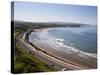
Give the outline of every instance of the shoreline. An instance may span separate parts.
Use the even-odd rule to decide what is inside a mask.
[[[35,32],[33,31],[37,32],[34,30],[29,31],[27,32],[24,40],[32,46],[37,50],[38,50],[50,55],[51,56],[53,56],[53,57],[58,59],[63,61],[66,62],[66,60],[72,61],[70,62],[74,64],[72,65],[77,64],[82,65],[88,67],[88,69],[95,68],[97,68],[97,61],[95,60],[96,61],[93,60],[95,63],[88,61],[80,57],[77,57],[75,54],[74,57],[71,55],[70,55],[67,53],[57,51],[49,47],[42,47],[42,46],[40,43],[41,46],[36,45],[34,41],[34,45],[32,42],[29,42],[29,37],[28,36],[32,33],[30,32]],[[41,30],[41,29],[40,28],[40,30]],[[54,56],[54,55],[55,55],[56,56]],[[58,57],[59,57],[60,58],[58,58]],[[92,59],[91,58],[91,60],[92,60]],[[86,62],[85,63],[85,61],[86,61]]]
[[[69,48],[69,46],[64,44],[62,41],[65,41],[63,39],[56,39],[54,38],[55,39],[54,41],[56,42],[57,41],[60,44],[64,45],[64,47],[66,47],[68,49],[68,48],[70,49],[70,51],[72,51],[72,52],[77,52],[80,56],[85,56],[86,55],[87,57],[92,57],[97,59],[97,53],[88,53],[88,52],[85,52],[72,46],[70,46],[70,48]],[[42,28],[42,29],[35,29],[33,32],[41,32],[42,31],[44,33],[48,32],[51,28]],[[51,43],[47,43],[49,46]],[[59,41],[61,41],[60,43]],[[66,50],[65,50],[66,53]],[[63,47],[62,48],[63,49]],[[44,34],[45,35],[45,34]],[[55,47],[55,46],[54,46]],[[68,46],[68,47],[67,46]]]

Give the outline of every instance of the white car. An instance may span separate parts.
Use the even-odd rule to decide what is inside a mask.
[[[69,69],[67,68],[63,68],[62,71],[67,71]]]

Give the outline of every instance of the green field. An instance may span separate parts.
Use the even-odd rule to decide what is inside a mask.
[[[14,57],[14,73],[29,73],[34,72],[32,73],[37,72],[44,72],[57,71],[56,69],[51,66],[48,65],[41,60],[39,59],[34,55],[30,53],[29,53],[21,48],[17,41],[15,43]],[[18,34],[21,34],[22,30],[20,29],[15,29],[14,33],[14,37],[18,36]]]

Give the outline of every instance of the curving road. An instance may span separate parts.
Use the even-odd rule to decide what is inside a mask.
[[[58,58],[52,55],[49,55],[39,50],[37,50],[27,42],[25,41],[25,37],[27,32],[26,32],[20,35],[17,40],[20,45],[24,50],[28,51],[30,53],[31,52],[34,55],[45,62],[47,64],[51,66],[52,66],[58,69],[58,70],[63,70],[63,69],[66,69],[66,70],[81,70],[81,69],[88,69],[88,67],[77,64],[74,63],[74,66],[72,62],[70,63],[70,61],[67,60],[66,61],[59,59],[59,57]],[[22,37],[23,36],[23,37]],[[22,37],[22,38],[21,37]]]

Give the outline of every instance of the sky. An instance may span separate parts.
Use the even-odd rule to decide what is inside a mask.
[[[64,22],[79,23],[89,24],[96,25],[97,23],[97,7],[95,6],[90,6],[76,5],[60,4],[44,3],[29,2],[15,1],[14,6],[14,20],[28,21],[31,22]]]

